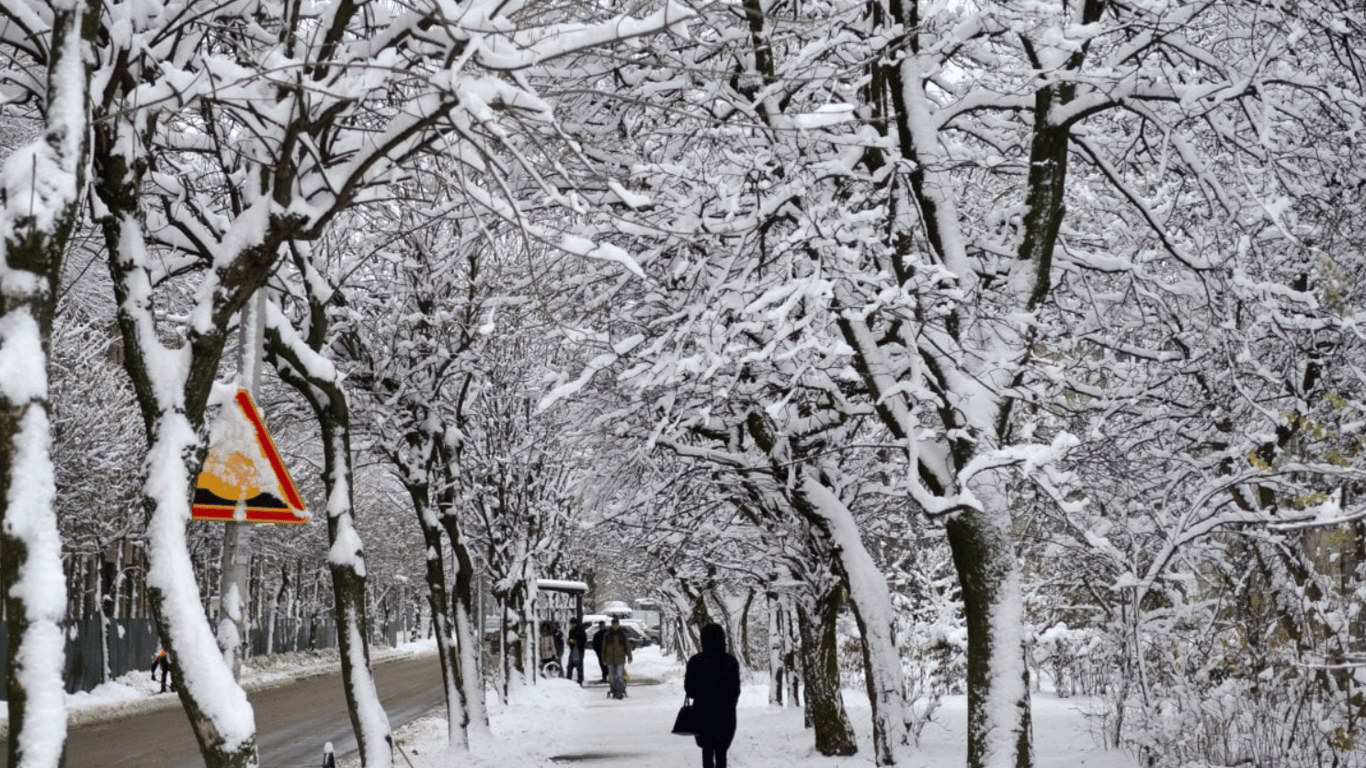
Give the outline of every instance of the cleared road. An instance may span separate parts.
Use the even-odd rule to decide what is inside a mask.
[[[339,671],[248,693],[256,715],[261,768],[316,768],[321,765],[323,744],[331,740],[338,758],[357,749],[347,710]],[[66,765],[87,768],[141,766],[160,768],[202,768],[203,762],[183,710],[177,702],[174,707],[136,715],[114,721],[73,727],[68,738]],[[444,705],[439,662],[435,655],[381,663],[374,667],[377,688],[393,729]],[[0,748],[0,768],[5,766],[4,750]]]

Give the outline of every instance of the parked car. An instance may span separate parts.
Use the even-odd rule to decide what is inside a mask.
[[[641,622],[630,619],[620,619],[621,627],[627,633],[628,642],[633,649],[657,643],[657,638],[650,629]],[[606,616],[590,615],[584,617],[586,621],[590,621],[590,625],[587,631],[590,647],[593,639],[597,632],[599,620],[605,621],[610,628],[611,619]]]
[[[495,654],[500,653],[501,637],[500,639],[501,627],[501,623],[496,619],[486,619],[484,624],[482,636],[484,642],[488,645],[490,653]],[[509,623],[508,638],[514,643],[517,639],[516,633],[512,628],[513,624]]]

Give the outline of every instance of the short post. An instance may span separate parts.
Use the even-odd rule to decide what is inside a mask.
[[[333,745],[330,741],[324,744],[324,751],[322,768],[336,768],[336,763],[334,754]]]

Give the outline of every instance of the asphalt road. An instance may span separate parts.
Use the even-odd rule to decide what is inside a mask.
[[[323,744],[331,740],[338,758],[357,749],[346,708],[340,671],[247,693],[255,711],[261,768],[316,768],[321,765]],[[204,765],[183,709],[176,706],[112,721],[74,727],[68,735],[66,765],[87,768],[134,766],[153,768],[200,768]],[[393,729],[444,705],[439,662],[435,654],[384,663],[374,666],[377,688]],[[4,750],[0,748],[0,768],[6,768]]]

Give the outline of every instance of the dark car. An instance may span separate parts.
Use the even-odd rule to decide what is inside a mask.
[[[490,653],[495,654],[499,653],[501,641],[500,635],[501,629],[500,622],[493,620],[486,620],[484,626],[482,636],[483,642],[487,644]],[[515,642],[518,637],[510,622],[508,634],[511,640]]]

